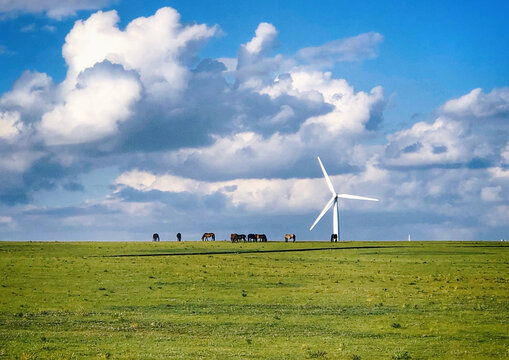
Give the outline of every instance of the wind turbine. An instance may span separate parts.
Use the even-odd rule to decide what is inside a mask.
[[[332,193],[332,197],[329,201],[325,206],[313,224],[310,228],[310,232],[314,227],[328,210],[329,210],[332,205],[333,209],[333,234],[337,235],[337,239],[340,240],[339,229],[339,199],[351,199],[360,200],[375,201],[379,201],[378,199],[354,195],[344,194],[338,194],[335,190],[329,177],[319,157],[317,157],[322,171],[327,184],[329,188]]]

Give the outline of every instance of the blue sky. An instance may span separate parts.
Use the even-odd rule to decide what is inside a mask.
[[[0,3],[0,157],[0,240],[143,240],[154,231],[171,240],[178,231],[191,240],[206,231],[214,231],[223,239],[231,232],[266,232],[273,240],[288,232],[296,232],[299,239],[324,239],[330,237],[331,221],[329,214],[311,232],[307,230],[329,197],[315,156],[320,155],[338,191],[381,198],[377,204],[346,201],[341,204],[341,231],[344,239],[405,239],[410,232],[414,239],[497,239],[509,237],[509,79],[506,2],[364,2],[322,1],[318,3],[287,1],[238,2],[234,1],[69,1]]]

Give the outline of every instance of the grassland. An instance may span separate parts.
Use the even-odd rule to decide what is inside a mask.
[[[43,359],[49,358],[218,359],[507,359],[509,355],[509,297],[508,278],[509,248],[502,243],[472,242],[338,243],[280,243],[233,244],[225,242],[141,243],[18,243],[0,242],[0,358]],[[107,257],[124,254],[158,254],[315,248],[332,247],[337,249],[318,251],[127,257]]]

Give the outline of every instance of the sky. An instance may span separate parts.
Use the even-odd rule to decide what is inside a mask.
[[[198,240],[204,232],[216,232],[216,239],[228,239],[231,233],[265,233],[270,240],[282,240],[285,233],[295,233],[298,240],[326,240],[332,232],[332,212],[327,213],[311,232],[309,228],[331,196],[316,158],[320,156],[337,192],[379,198],[380,202],[345,200],[340,202],[340,232],[343,240],[406,240],[410,233],[413,240],[497,240],[509,238],[509,34],[506,17],[509,7],[506,1],[428,1],[424,2],[378,1],[247,1],[19,0],[0,0],[0,213],[0,240],[150,240],[156,231],[163,241],[174,241],[178,231],[184,240]]]

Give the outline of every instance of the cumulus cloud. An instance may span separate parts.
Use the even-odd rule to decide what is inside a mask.
[[[22,114],[23,120],[27,122],[33,122],[37,120],[43,112],[50,110],[54,104],[55,100],[54,88],[53,80],[47,74],[43,73],[29,71],[25,71],[15,82],[11,90],[3,94],[0,98],[0,107],[6,109]]]
[[[383,35],[373,32],[302,49],[291,55],[277,54],[278,30],[270,23],[260,23],[240,46],[236,58],[199,59],[199,47],[220,31],[217,25],[183,24],[176,10],[164,7],[151,16],[136,18],[121,29],[116,11],[98,12],[76,23],[65,39],[63,55],[68,68],[64,81],[56,84],[47,74],[27,70],[0,99],[0,216],[16,218],[16,222],[35,221],[42,230],[46,223],[58,223],[62,234],[70,234],[86,225],[111,237],[133,239],[151,226],[221,227],[223,223],[256,226],[271,224],[273,232],[281,232],[286,222],[304,232],[330,196],[315,158],[320,154],[338,191],[381,198],[383,206],[354,201],[341,204],[366,239],[404,228],[403,238],[410,232],[443,239],[457,231],[465,238],[491,233],[485,228],[499,226],[507,214],[503,204],[509,200],[509,144],[507,140],[507,88],[494,89],[488,94],[479,89],[444,103],[433,120],[414,123],[407,128],[386,134],[383,119],[386,102],[382,86],[358,92],[350,82],[325,69],[340,61],[359,61],[376,57]],[[82,200],[74,207],[36,208],[14,204],[29,204],[38,190],[70,192]],[[91,195],[88,171],[102,168],[113,168],[115,174],[101,180],[105,189],[101,196]],[[123,233],[107,224],[130,223]],[[374,228],[363,226],[368,221]]]
[[[74,144],[93,141],[114,133],[117,129],[118,123],[127,119],[131,113],[130,106],[140,97],[141,87],[136,76],[121,69],[102,63],[84,72],[80,78],[78,86],[67,95],[64,104],[58,105],[52,110],[43,115],[40,125],[40,131],[48,145]]]
[[[271,50],[273,46],[275,40],[277,36],[277,30],[273,25],[268,23],[262,22],[258,26],[255,32],[255,36],[248,42],[244,45],[241,46],[241,50],[245,50],[246,51],[241,53],[245,56],[245,52],[251,56],[262,56],[267,55],[267,52]]]
[[[484,93],[482,89],[476,88],[469,93],[458,98],[447,101],[442,107],[442,111],[447,114],[452,116],[467,117],[472,117],[482,119],[487,119],[495,117],[509,117],[509,88],[498,88],[494,89],[489,93]]]
[[[122,174],[114,181],[114,185],[125,186],[141,191],[159,190],[165,192],[187,192],[197,195],[208,195],[219,193],[229,200],[234,207],[241,207],[249,211],[276,213],[292,213],[297,212],[304,213],[311,210],[316,210],[323,206],[330,196],[325,186],[323,178],[302,178],[280,179],[255,178],[210,182],[191,179],[173,175],[158,175],[148,172],[134,170]],[[367,173],[373,169],[368,169],[365,173],[355,176],[332,176],[330,180],[341,184],[341,189],[362,189],[369,186],[374,179]]]
[[[217,26],[210,27],[203,24],[182,25],[180,21],[180,14],[169,6],[158,10],[153,16],[136,18],[128,24],[124,30],[118,29],[119,18],[116,11],[97,12],[84,21],[77,21],[73,28],[67,36],[62,52],[68,66],[67,76],[63,86],[68,89],[72,89],[76,85],[79,73],[107,59],[110,63],[122,65],[126,70],[134,70],[138,73],[146,91],[154,96],[166,98],[185,87],[189,72],[185,61],[195,53],[197,45],[217,34]]]
[[[388,142],[386,149],[386,164],[393,166],[439,166],[450,165],[476,167],[487,167],[498,162],[505,163],[507,142],[507,131],[509,131],[509,93],[507,88],[496,88],[486,95],[481,89],[475,89],[467,94],[455,99],[451,99],[439,108],[440,116],[431,123],[427,122],[418,122],[408,128],[387,136]]]
[[[236,86],[241,88],[258,90],[272,79],[274,73],[280,68],[283,59],[279,54],[272,58],[268,56],[276,47],[277,31],[273,25],[268,23],[260,23],[255,32],[255,36],[245,44],[242,44],[239,49],[236,64],[237,65],[234,74],[236,81]],[[231,67],[231,61],[226,61]]]
[[[292,74],[294,88],[301,93],[318,92],[323,98],[325,102],[332,105],[334,110],[327,114],[311,118],[305,122],[309,125],[314,124],[323,126],[329,132],[337,134],[344,132],[360,133],[366,130],[371,120],[371,126],[376,128],[376,124],[381,120],[381,113],[385,105],[382,87],[374,87],[369,94],[361,91],[357,93],[344,79],[333,79],[330,72],[297,72]]]
[[[460,123],[443,118],[438,118],[433,123],[419,122],[415,124],[409,129],[402,130],[394,134],[388,135],[389,142],[386,148],[387,162],[388,165],[402,166],[418,166],[436,164],[452,164],[469,161],[471,157],[470,148],[464,141],[464,135],[465,131]]]
[[[12,140],[23,131],[23,125],[20,121],[20,117],[19,113],[15,112],[9,112],[1,113],[0,111],[0,139]]]
[[[4,13],[12,15],[19,13],[45,13],[48,17],[56,19],[61,19],[68,16],[74,16],[79,10],[92,10],[99,9],[114,2],[113,0],[68,0],[64,1],[58,0],[18,0],[14,1],[8,0],[0,0],[0,13]]]

